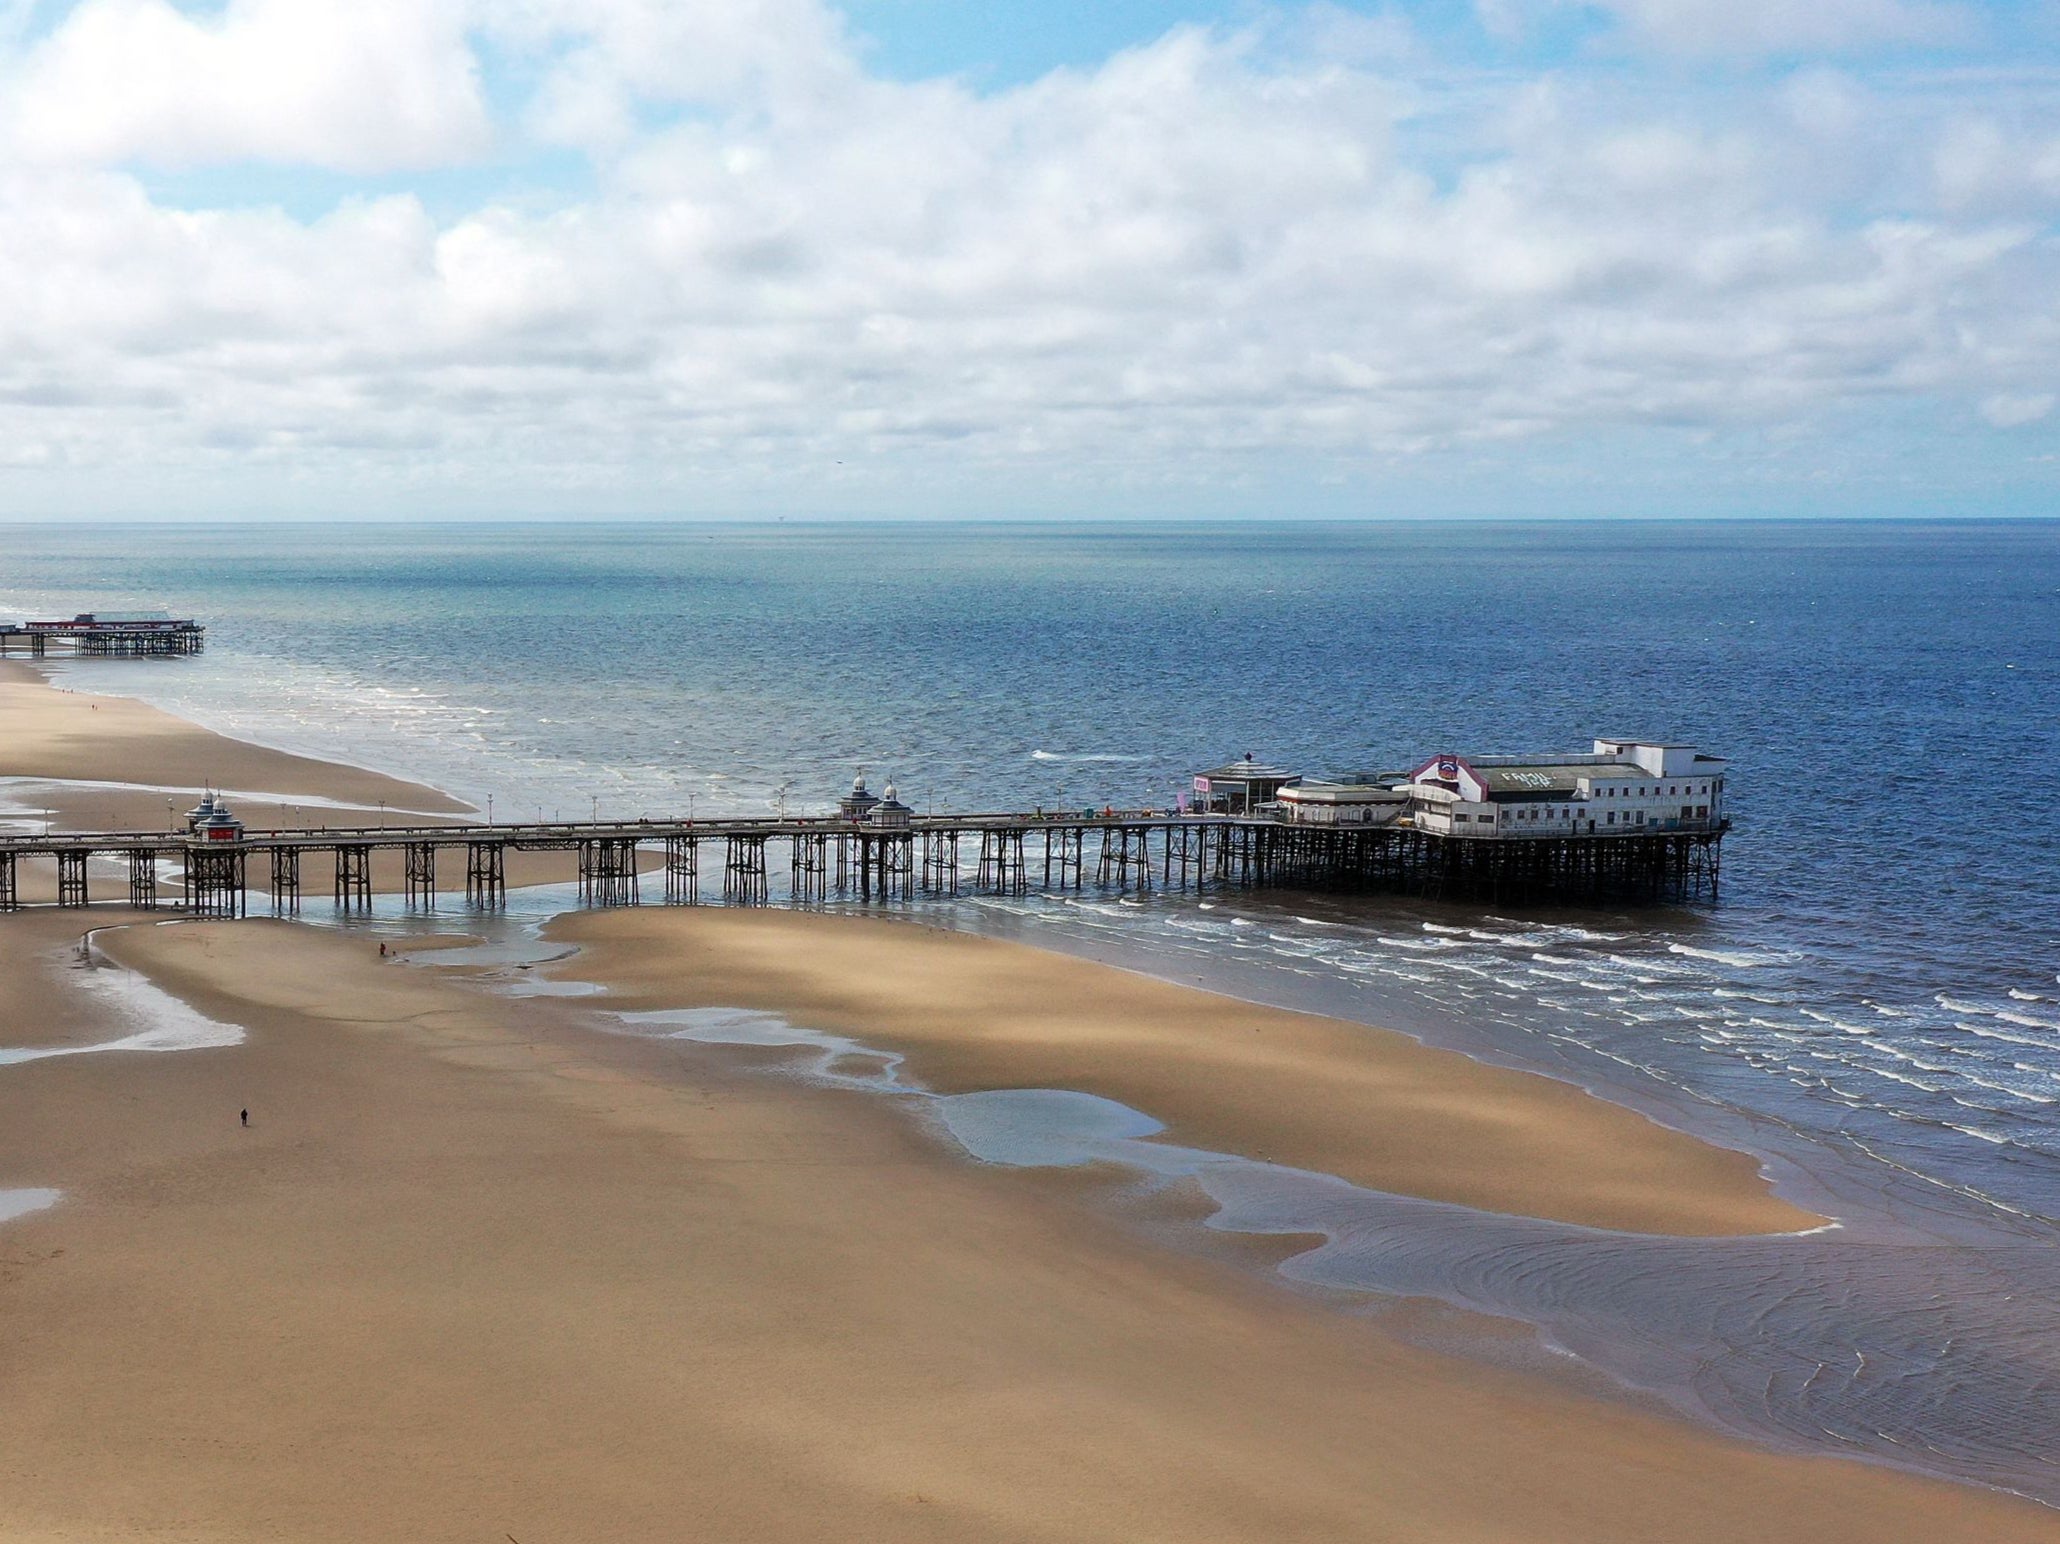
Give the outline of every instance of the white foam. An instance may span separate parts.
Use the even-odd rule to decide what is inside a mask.
[[[59,1199],[61,1193],[57,1189],[39,1188],[0,1190],[0,1223],[50,1207]]]
[[[1736,968],[1746,969],[1781,963],[1794,956],[1769,953],[1749,953],[1740,951],[1709,950],[1678,943],[1670,943],[1667,947],[1670,953],[1727,965]]]

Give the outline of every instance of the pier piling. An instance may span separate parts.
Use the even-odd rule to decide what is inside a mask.
[[[691,835],[669,835],[665,842],[665,901],[669,904],[698,904],[698,855],[699,839]]]
[[[146,910],[155,909],[157,893],[157,851],[149,849],[139,849],[129,854],[129,898],[132,907]]]
[[[86,870],[88,854],[83,851],[64,851],[57,854],[58,886],[58,905],[65,907],[82,907],[88,904],[87,874]]]
[[[436,896],[435,866],[436,862],[436,847],[433,842],[408,842],[403,848],[404,862],[404,892],[407,903],[411,906],[434,907]]]
[[[369,910],[371,902],[370,865],[370,845],[365,843],[340,843],[335,850],[335,903],[344,910]]]
[[[499,841],[467,841],[467,902],[475,907],[496,908],[503,904],[505,896],[505,848]]]
[[[271,854],[269,890],[270,900],[275,914],[288,915],[298,912],[300,905],[300,867],[301,849],[293,847],[273,847]]]

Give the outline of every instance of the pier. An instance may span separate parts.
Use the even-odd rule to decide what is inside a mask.
[[[678,904],[854,901],[884,905],[926,897],[1233,888],[1328,890],[1508,904],[1682,903],[1717,898],[1724,821],[1693,829],[1635,829],[1604,835],[1497,838],[1449,835],[1403,825],[1312,825],[1264,816],[1108,810],[1099,814],[939,814],[884,826],[863,818],[658,820],[392,826],[253,831],[228,818],[187,831],[68,833],[0,836],[0,911],[20,908],[23,865],[43,861],[56,869],[56,905],[81,908],[98,901],[205,916],[293,915],[312,892],[347,912],[371,909],[373,853],[400,854],[400,897],[411,908],[457,903],[491,910],[505,903],[509,853],[562,852],[582,905]],[[464,892],[439,890],[438,878],[463,873]]]
[[[0,659],[12,655],[41,659],[56,655],[93,656],[173,656],[199,653],[204,645],[205,628],[194,619],[179,619],[162,612],[139,613],[81,613],[70,619],[0,624]]]

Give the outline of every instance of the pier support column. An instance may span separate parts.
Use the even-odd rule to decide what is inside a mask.
[[[1028,887],[1023,848],[1025,832],[1019,828],[983,830],[978,873],[978,888],[987,893],[1018,895],[1026,892]]]
[[[886,835],[881,839],[882,859],[882,899],[912,900],[915,892],[915,843],[912,831]]]
[[[1191,883],[1198,884],[1206,873],[1208,828],[1182,824],[1166,827],[1162,867],[1162,884],[1186,889]]]
[[[669,904],[698,904],[698,851],[699,841],[698,837],[674,835],[666,837],[665,888],[664,899]]]
[[[1081,890],[1083,883],[1083,863],[1084,835],[1083,828],[1077,825],[1044,827],[1044,888]]]
[[[0,911],[12,911],[19,908],[16,854],[11,851],[0,852]]]
[[[408,904],[434,908],[436,895],[435,867],[436,861],[436,846],[428,842],[409,842],[404,848],[404,892]]]
[[[189,912],[198,916],[237,918],[246,916],[246,853],[240,845],[195,843],[186,848],[187,902]]]
[[[793,900],[799,902],[821,900],[826,897],[828,878],[828,837],[821,833],[800,832],[791,837],[790,866],[790,893]]]
[[[341,844],[335,850],[336,861],[334,898],[337,905],[346,910],[369,910],[371,905],[370,862],[371,847],[367,844]]]
[[[638,884],[635,838],[610,838],[584,839],[579,845],[579,873],[580,897],[583,903],[605,907],[637,904],[640,899]]]
[[[56,855],[58,875],[58,904],[65,907],[82,907],[88,904],[86,865],[88,855],[82,850],[59,851]]]
[[[855,839],[860,899],[866,901],[914,898],[915,841],[913,832],[890,832],[860,834]]]
[[[931,894],[954,895],[959,894],[959,851],[960,833],[956,830],[926,830],[922,834],[922,887]]]
[[[1149,888],[1151,877],[1148,845],[1149,827],[1112,826],[1102,830],[1102,846],[1098,871],[1098,883],[1104,886]]]
[[[269,895],[275,915],[298,913],[300,903],[300,849],[296,847],[276,846],[270,849],[270,870]]]
[[[157,902],[157,853],[153,850],[132,850],[129,854],[129,883],[130,905],[138,909],[155,909]]]
[[[503,904],[505,896],[505,845],[499,841],[473,841],[467,843],[467,900],[470,905],[483,908],[495,908]]]
[[[725,900],[742,905],[764,905],[767,900],[767,877],[765,859],[766,836],[757,834],[731,834],[726,839],[724,894]]]

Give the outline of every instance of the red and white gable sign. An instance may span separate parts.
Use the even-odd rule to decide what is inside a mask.
[[[1485,802],[1488,796],[1488,788],[1485,782],[1463,757],[1453,754],[1442,754],[1431,758],[1410,773],[1410,781],[1436,783],[1455,787],[1461,798],[1471,802]]]

